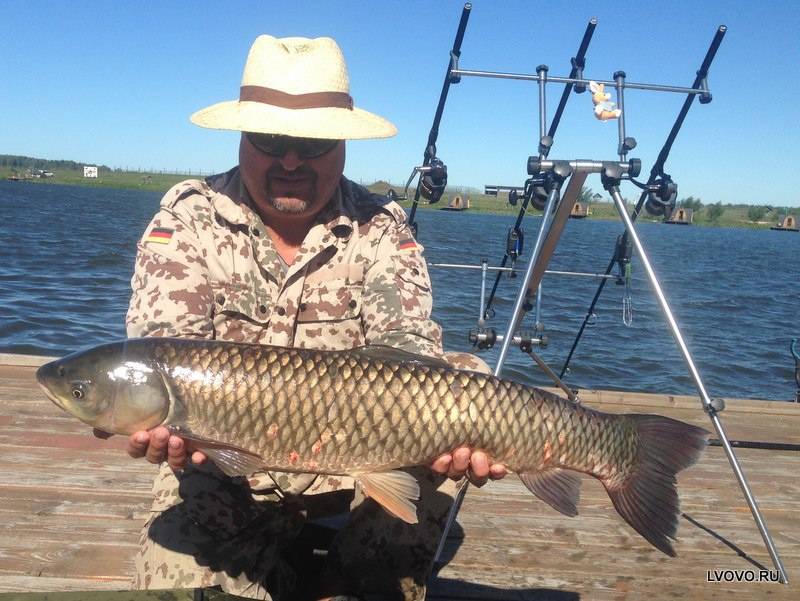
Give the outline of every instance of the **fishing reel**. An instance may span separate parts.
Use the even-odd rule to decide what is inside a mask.
[[[434,204],[440,200],[445,190],[447,182],[447,166],[438,158],[434,156],[427,167],[419,168],[422,175],[420,182],[420,192],[423,197],[428,200],[430,204]]]
[[[538,210],[543,211],[546,205],[548,197],[548,193],[546,187],[546,178],[542,173],[538,176],[532,177],[525,181],[523,195],[533,207]],[[515,192],[513,204],[516,204],[517,196]],[[509,200],[511,203],[511,195],[509,195]]]
[[[668,219],[676,205],[677,191],[677,184],[673,181],[669,175],[661,174],[663,175],[652,184],[648,185],[648,195],[645,203],[645,207],[648,213],[655,216],[664,216]]]
[[[532,176],[525,184],[525,190],[533,206],[537,209],[542,211],[545,209],[550,193],[555,190],[556,195],[554,208],[557,204],[559,191],[565,179],[571,175],[572,169],[567,161],[553,161],[552,165],[543,169],[542,160],[534,156],[528,158],[527,168],[528,174]],[[547,136],[544,136],[540,145],[540,150],[546,149]]]
[[[392,201],[401,201],[409,199],[408,193],[409,187],[418,173],[422,176],[419,183],[419,189],[420,195],[426,199],[430,204],[434,204],[440,200],[445,190],[447,183],[447,166],[437,156],[432,156],[428,165],[418,166],[414,167],[405,185],[403,194],[399,195],[391,188],[387,194]]]

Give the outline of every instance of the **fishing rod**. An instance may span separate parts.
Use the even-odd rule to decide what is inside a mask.
[[[461,51],[461,46],[469,17],[472,7],[471,3],[466,3],[463,7],[456,35],[450,55],[439,100],[424,152],[423,163],[421,167],[415,167],[405,189],[418,172],[421,176],[417,183],[413,202],[408,219],[409,226],[416,238],[418,228],[415,219],[415,215],[420,197],[423,196],[432,204],[439,201],[445,189],[447,181],[447,167],[436,155],[436,143],[438,139],[439,128],[450,85],[460,82],[460,77],[452,75],[453,71],[458,69],[458,61]]]
[[[513,263],[522,251],[522,232],[520,227],[529,204],[536,194],[538,199],[542,199],[541,188],[536,191],[532,177],[526,182],[523,197],[523,201],[514,225],[509,231],[506,251],[499,267],[505,267],[510,257]],[[552,147],[555,135],[571,93],[573,89],[578,93],[586,92],[586,83],[567,82],[564,87],[560,100],[546,136],[541,138],[538,151],[540,158],[546,158]],[[569,78],[583,80],[583,71],[585,67],[585,58],[588,47],[597,25],[597,19],[593,17],[589,20],[575,57],[571,59],[572,68],[570,72]],[[498,270],[483,313],[483,319],[487,319],[492,311],[492,305],[503,273]],[[512,205],[517,203],[516,194],[513,190],[509,195],[509,201]],[[533,202],[540,211],[544,209],[543,202]],[[545,194],[543,200],[547,200]],[[510,277],[514,277],[513,272]]]
[[[681,109],[650,172],[650,175],[631,215],[631,221],[635,223],[644,205],[652,214],[664,214],[677,195],[677,188],[670,176],[664,173],[664,166],[677,136],[683,124],[695,97],[699,95],[699,103],[704,104],[711,102],[712,96],[708,89],[708,71],[727,30],[727,26],[721,25],[717,29],[692,86],[692,90],[701,90],[700,94],[688,93]],[[593,298],[560,373],[562,379],[567,373],[571,360],[587,326],[594,315],[594,311],[607,281],[602,279]],[[605,271],[606,275],[610,274],[615,264],[619,264],[621,269],[626,262],[630,262],[630,247],[627,230],[618,238],[616,250]]]
[[[734,440],[728,440],[729,445],[736,448],[742,448],[764,450],[791,451],[795,452],[800,451],[800,443],[780,443],[760,441]],[[708,439],[708,446],[724,446],[723,442],[719,439]]]

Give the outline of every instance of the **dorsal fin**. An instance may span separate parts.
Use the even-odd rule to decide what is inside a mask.
[[[445,360],[409,352],[386,345],[368,345],[353,349],[352,352],[360,355],[368,359],[392,362],[413,363],[439,369],[454,369]]]

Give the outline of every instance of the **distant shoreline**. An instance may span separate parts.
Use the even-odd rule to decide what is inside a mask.
[[[199,174],[155,173],[108,170],[99,171],[97,178],[86,178],[76,170],[53,171],[52,177],[40,178],[22,178],[16,182],[21,185],[32,184],[52,184],[96,188],[127,189],[164,193],[172,186],[187,179],[201,179],[208,176]],[[446,193],[436,205],[420,204],[419,210],[438,210],[447,206],[450,199],[457,195],[467,197],[471,200],[468,212],[501,215],[518,215],[519,207],[513,207],[500,198],[479,193],[459,192],[456,185],[453,190]],[[695,220],[691,225],[695,227],[735,227],[739,228],[768,230],[777,223],[777,218],[754,222],[747,219],[748,207],[739,205],[734,206],[726,205],[725,210],[721,217],[715,221],[704,219],[703,211],[695,212]],[[591,212],[585,219],[605,221],[618,221],[619,217],[613,204],[609,202],[594,202],[590,204]],[[365,185],[373,192],[384,194],[391,188],[397,191],[402,191],[402,186],[396,186],[381,181]],[[661,219],[645,213],[641,215],[639,222],[662,223]],[[3,167],[0,170],[0,179],[7,180],[12,176],[11,168]],[[411,200],[399,202],[406,210],[412,205]],[[529,210],[529,214],[542,214],[538,211]],[[800,207],[793,213],[800,216]]]

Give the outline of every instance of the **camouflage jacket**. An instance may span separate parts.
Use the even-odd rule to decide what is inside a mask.
[[[127,322],[127,336],[170,336],[210,338],[284,346],[294,346],[323,349],[345,349],[366,344],[384,344],[423,354],[441,356],[441,329],[430,318],[432,303],[430,284],[421,246],[414,241],[400,206],[343,178],[333,199],[318,217],[292,264],[285,269],[259,216],[252,210],[237,169],[204,181],[188,180],[169,189],[139,244]]]
[[[253,209],[236,169],[207,179],[183,181],[169,190],[138,245],[127,324],[128,337],[153,336],[193,337],[322,349],[345,349],[366,344],[383,344],[426,355],[442,356],[441,329],[430,317],[432,307],[431,286],[421,247],[412,237],[402,207],[343,178],[328,207],[320,213],[291,265],[283,264],[259,216]],[[177,503],[177,482],[169,469],[164,467],[155,485],[156,511]],[[303,492],[311,479],[281,476],[281,487],[288,492]],[[269,489],[273,482],[262,475],[250,480],[253,490]]]

